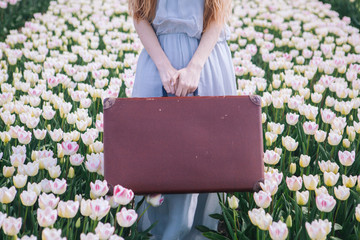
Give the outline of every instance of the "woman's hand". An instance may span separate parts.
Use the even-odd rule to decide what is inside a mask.
[[[177,70],[169,63],[164,66],[159,67],[158,69],[161,80],[165,90],[166,90],[166,92],[173,94],[175,94],[175,88],[179,74],[178,70]]]
[[[175,88],[176,80],[178,76],[177,70],[172,66],[166,55],[161,47],[157,37],[153,29],[150,24],[147,20],[140,19],[138,21],[134,19],[134,25],[137,32],[142,43],[143,43],[144,47],[156,66],[159,72],[160,77],[163,85],[166,91],[173,94],[175,93]]]
[[[216,22],[212,21],[209,25],[208,29],[203,33],[198,47],[186,68],[180,69],[179,72],[179,77],[176,85],[175,96],[185,96],[190,93],[194,92],[198,86],[202,69],[207,59],[214,47],[219,37],[223,25]]]
[[[200,78],[200,76],[202,68],[200,65],[196,64],[192,64],[190,63],[187,67],[179,70],[178,73],[178,77],[175,87],[176,85],[176,91],[175,95],[179,97],[180,96],[187,96],[187,94],[192,93],[195,91],[198,86]]]

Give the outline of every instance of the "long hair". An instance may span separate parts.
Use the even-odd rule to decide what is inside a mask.
[[[230,13],[231,9],[231,0],[205,0],[203,19],[204,19],[203,24],[203,31],[206,31],[212,21],[222,24],[226,21]],[[150,23],[155,19],[156,9],[157,0],[129,0],[129,11],[130,15],[134,17],[137,21],[141,19],[148,20]]]

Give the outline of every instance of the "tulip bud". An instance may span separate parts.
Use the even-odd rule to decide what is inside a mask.
[[[295,163],[291,163],[290,166],[289,172],[292,174],[294,174],[296,171],[296,164]]]
[[[296,191],[296,200],[299,205],[306,205],[308,201],[309,197],[309,190],[308,192],[307,190],[302,192]]]
[[[287,219],[286,220],[286,224],[288,228],[291,228],[292,226],[292,219],[291,215],[288,215]]]
[[[147,204],[148,202],[151,206],[156,207],[160,206],[163,202],[164,200],[164,196],[161,194],[154,194],[150,195],[147,195],[146,198]]]
[[[79,217],[76,222],[75,225],[76,228],[79,228],[81,225],[81,218]]]
[[[51,125],[49,123],[47,126],[48,131],[51,131]]]
[[[305,155],[301,154],[299,163],[301,167],[305,168],[306,167],[309,165],[310,161],[310,156]]]
[[[344,148],[349,148],[350,147],[350,143],[349,139],[345,139],[347,138],[343,139],[343,143],[342,141],[343,145]]]
[[[59,158],[61,158],[60,161],[63,160],[64,154],[64,152],[62,148],[60,146],[60,150],[58,147],[57,156]]]
[[[360,187],[358,183],[356,186],[356,190],[359,194],[360,192]]]
[[[265,123],[266,121],[266,117],[267,119],[266,113],[262,113],[262,123]]]
[[[31,156],[32,161],[35,161],[37,158],[37,151],[32,151]]]
[[[75,173],[74,174],[74,169],[75,168],[71,167],[70,166],[68,174],[68,178],[73,178]]]
[[[228,196],[228,199],[229,205],[231,209],[237,209],[239,205],[239,199],[235,196],[233,195],[230,199]]]
[[[359,203],[355,209],[355,215],[358,222],[360,222],[360,205]]]

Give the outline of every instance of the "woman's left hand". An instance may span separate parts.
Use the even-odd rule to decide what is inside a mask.
[[[180,96],[187,96],[187,94],[192,93],[197,89],[199,83],[201,71],[202,69],[200,65],[189,64],[188,66],[179,70],[178,71],[179,74],[176,82],[176,86],[175,95],[179,97]]]

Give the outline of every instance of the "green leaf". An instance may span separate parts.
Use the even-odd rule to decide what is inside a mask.
[[[219,234],[220,233],[212,232],[205,232],[207,233],[203,233],[203,237],[204,236],[210,239],[215,240],[228,240],[230,239],[224,236]]]
[[[208,232],[212,230],[207,227],[203,225],[198,225],[197,227],[196,225],[196,229],[200,231],[201,232]]]
[[[218,220],[222,220],[223,219],[223,215],[215,213],[216,214],[211,214],[209,215],[210,217]]]

